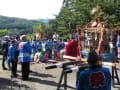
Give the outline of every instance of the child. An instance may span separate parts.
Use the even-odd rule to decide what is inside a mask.
[[[54,41],[53,49],[54,53],[54,57],[55,59],[58,55],[57,56],[58,51],[57,53],[58,49],[58,45],[56,41]]]

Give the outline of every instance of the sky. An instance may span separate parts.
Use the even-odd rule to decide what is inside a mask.
[[[50,19],[55,18],[54,14],[58,14],[62,5],[63,0],[0,0],[0,15],[12,17],[16,17],[28,19]]]

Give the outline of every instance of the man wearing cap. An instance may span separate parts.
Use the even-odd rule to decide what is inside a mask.
[[[22,35],[21,38],[22,41],[21,42],[19,45],[19,48],[20,54],[19,54],[21,62],[22,68],[22,79],[24,80],[28,80],[29,79],[30,65],[31,58],[30,55],[32,52],[32,51],[31,47],[27,41],[26,36],[27,35]]]
[[[98,62],[98,57],[97,53],[93,50],[91,50],[88,55],[88,61],[87,59],[89,66],[89,68],[85,70],[80,72],[79,74],[78,72],[78,77],[76,85],[76,90],[111,90],[111,75],[109,69],[102,67]]]
[[[6,36],[5,35],[4,40],[3,39],[1,43],[2,47],[2,53],[3,57],[2,64],[2,68],[3,70],[7,70],[7,68],[5,66],[5,60],[7,59],[8,51],[8,36]]]
[[[53,40],[54,40],[58,41],[59,36],[56,31],[53,36]]]

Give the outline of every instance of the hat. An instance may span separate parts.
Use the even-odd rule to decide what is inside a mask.
[[[20,40],[23,40],[24,37],[26,37],[26,35],[22,35],[20,38]]]
[[[87,61],[90,63],[96,63],[98,60],[98,55],[95,50],[91,50],[88,55],[88,57]]]
[[[3,40],[4,39],[5,40],[9,40],[9,36],[4,36]]]
[[[8,39],[10,37],[8,36],[4,36],[5,39]]]

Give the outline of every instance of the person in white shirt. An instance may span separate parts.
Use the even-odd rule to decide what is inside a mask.
[[[46,52],[46,45],[45,38],[42,43],[42,51],[45,52]]]
[[[59,36],[56,31],[53,36],[53,40],[56,41],[58,41]]]

